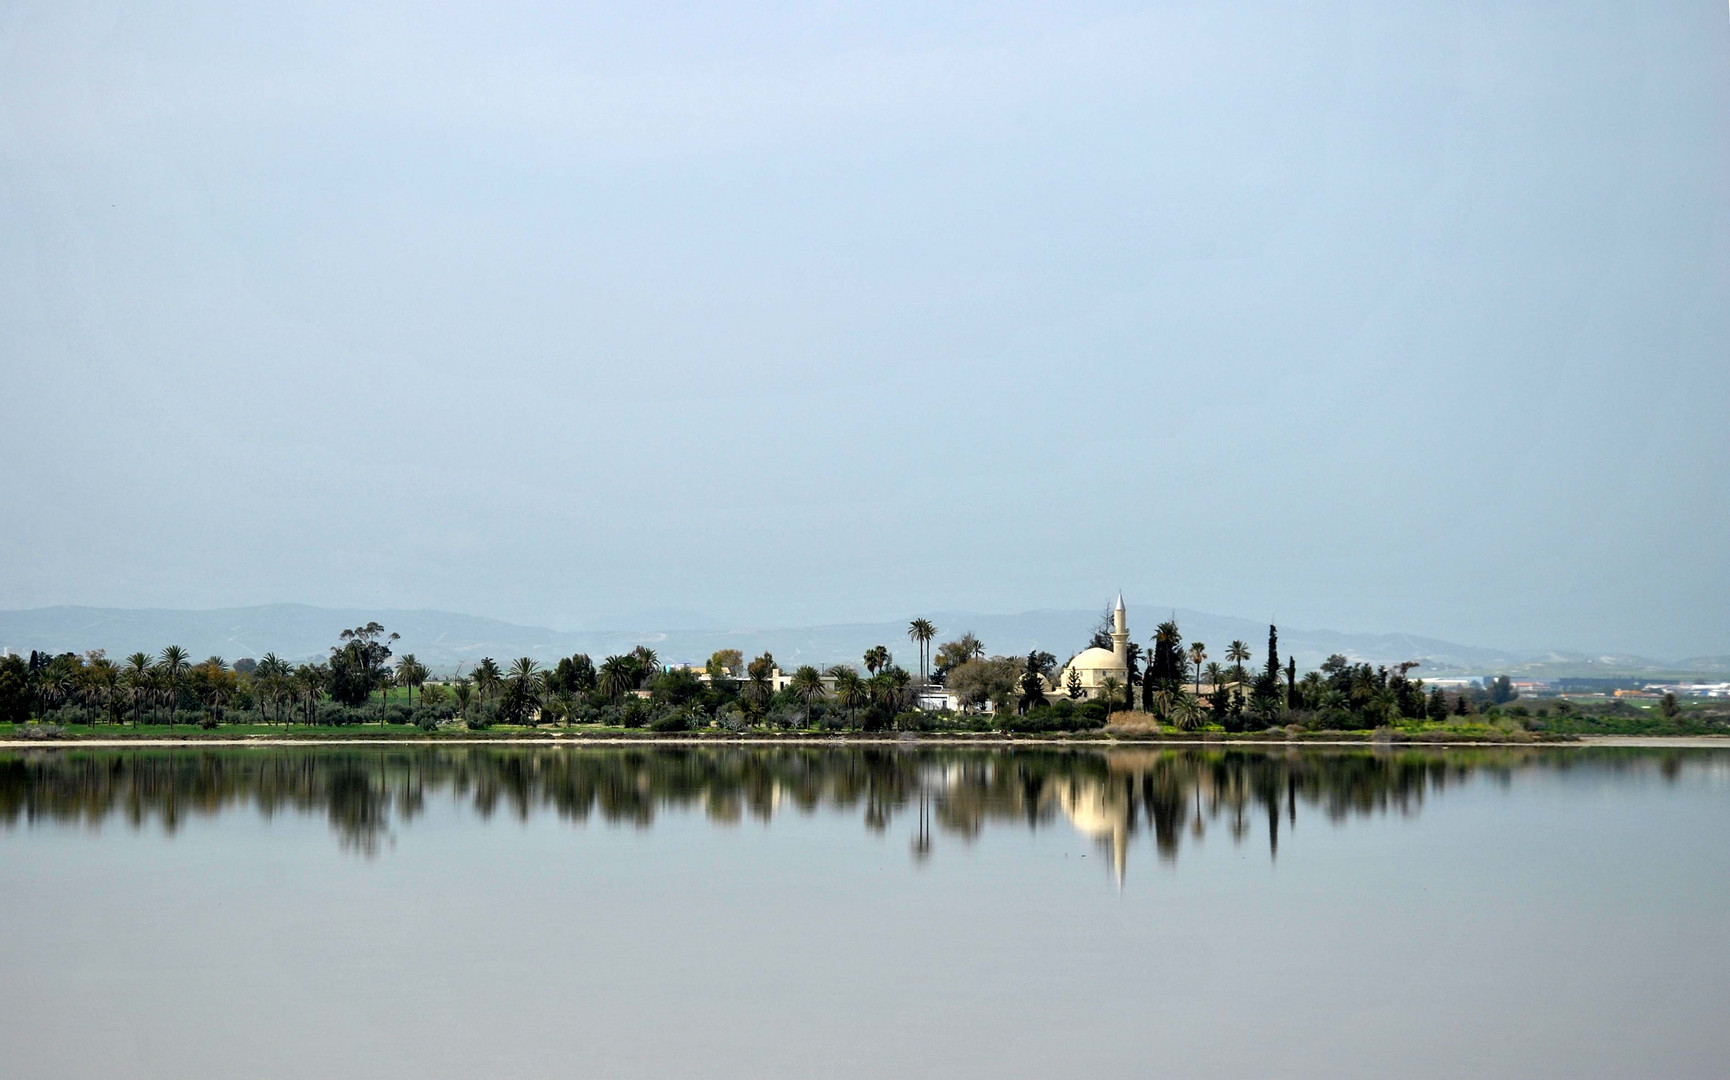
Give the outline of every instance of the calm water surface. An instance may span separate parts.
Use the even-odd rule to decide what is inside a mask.
[[[0,753],[0,886],[6,1003],[0,1017],[7,1077],[1035,1077],[1721,1077],[1730,1072],[1730,753],[1715,751],[1278,752],[254,748]]]

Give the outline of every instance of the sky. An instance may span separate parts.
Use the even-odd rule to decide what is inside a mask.
[[[0,14],[0,604],[197,608],[275,602],[454,610],[569,629],[661,622],[786,625],[1101,605],[1112,597],[1348,631],[1403,631],[1486,645],[1611,650],[1667,657],[1730,652],[1730,424],[1730,18],[1724,3],[617,3],[6,3]]]

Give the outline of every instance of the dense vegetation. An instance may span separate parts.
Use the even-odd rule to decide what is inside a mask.
[[[272,654],[228,663],[217,655],[195,662],[177,645],[115,661],[99,652],[0,657],[0,724],[119,725],[213,729],[224,724],[344,726],[363,724],[411,725],[425,731],[576,725],[668,733],[707,729],[727,731],[958,731],[1068,732],[1103,728],[1113,712],[1138,711],[1162,729],[1181,732],[1332,731],[1473,729],[1488,733],[1698,733],[1725,730],[1726,718],[1711,709],[1666,701],[1653,710],[1618,701],[1596,704],[1518,702],[1507,678],[1466,691],[1427,690],[1410,665],[1372,666],[1335,655],[1299,678],[1295,658],[1280,659],[1277,629],[1270,626],[1264,662],[1252,668],[1250,647],[1236,640],[1212,663],[1205,643],[1185,643],[1176,622],[1161,623],[1147,651],[1131,643],[1127,679],[1108,678],[1102,694],[1090,699],[1073,680],[1064,685],[1055,655],[991,656],[971,632],[930,649],[937,628],[923,618],[910,623],[907,636],[919,650],[919,678],[899,666],[883,644],[865,651],[860,668],[803,666],[782,675],[768,652],[747,662],[737,650],[718,650],[700,671],[665,664],[646,646],[596,662],[579,653],[546,667],[525,656],[504,667],[487,657],[454,678],[438,680],[412,654],[394,655],[398,637],[376,622],[342,631],[324,661],[291,664]],[[924,686],[947,690],[958,710],[919,707]],[[1089,644],[1109,648],[1109,613]]]

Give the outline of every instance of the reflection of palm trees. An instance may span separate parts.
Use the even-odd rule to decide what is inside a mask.
[[[931,820],[929,796],[922,787],[919,793],[918,815],[916,829],[912,842],[912,853],[916,864],[921,864],[930,857],[932,846],[930,828]]]
[[[0,773],[0,825],[32,817],[98,823],[110,815],[177,825],[186,815],[207,815],[245,806],[326,813],[343,842],[365,853],[376,849],[396,820],[410,820],[441,791],[464,801],[478,815],[504,808],[519,818],[550,812],[576,822],[597,814],[611,822],[650,826],[660,807],[709,806],[715,820],[736,820],[746,811],[768,822],[784,807],[837,809],[859,814],[866,828],[878,832],[901,810],[916,810],[915,859],[932,857],[936,830],[965,838],[989,829],[1031,829],[1063,817],[1086,835],[1106,839],[1114,860],[1127,857],[1141,832],[1151,832],[1158,858],[1173,861],[1185,836],[1199,840],[1208,824],[1222,820],[1237,841],[1265,826],[1272,856],[1282,815],[1289,833],[1300,803],[1333,821],[1389,813],[1414,813],[1430,793],[1443,791],[1477,769],[1505,773],[1528,768],[1655,768],[1652,759],[1609,759],[1589,765],[1522,750],[1452,751],[1414,749],[1386,757],[1372,751],[1272,752],[1245,750],[1018,750],[849,748],[551,749],[513,747],[348,748],[221,749],[159,754],[97,750],[19,757]]]

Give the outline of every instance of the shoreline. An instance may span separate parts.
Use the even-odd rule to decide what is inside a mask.
[[[1545,740],[1312,738],[1174,738],[1135,736],[1074,737],[986,735],[908,735],[777,736],[581,735],[446,737],[411,736],[303,738],[260,735],[242,737],[0,740],[0,749],[155,748],[328,746],[600,746],[804,746],[987,747],[1056,746],[1084,748],[1137,747],[1283,747],[1438,748],[1513,747],[1533,749],[1570,748],[1730,749],[1730,736],[1663,736],[1585,735]]]

